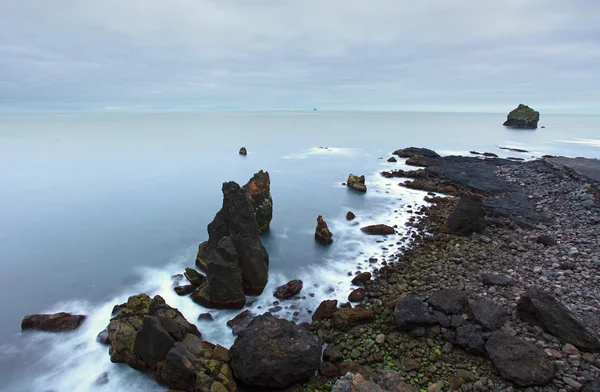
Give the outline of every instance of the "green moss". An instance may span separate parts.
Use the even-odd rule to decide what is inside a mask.
[[[521,119],[525,120],[534,118],[539,115],[539,113],[528,106],[523,104],[520,104],[517,108],[510,112],[508,117],[514,119]]]

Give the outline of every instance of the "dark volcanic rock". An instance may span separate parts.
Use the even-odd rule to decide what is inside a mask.
[[[275,292],[274,291],[274,296],[279,299],[286,299],[291,297],[297,294],[302,290],[303,286],[303,282],[300,280],[293,280],[277,288]]]
[[[205,242],[200,243],[198,253],[196,259],[196,265],[201,271],[206,272],[207,268],[208,254],[209,253],[208,248],[208,241],[203,241]]]
[[[483,205],[483,199],[481,196],[473,194],[463,194],[460,199],[459,203],[455,209],[448,218],[448,229],[454,234],[465,236],[472,234],[473,232],[482,233],[485,228],[485,211]]]
[[[398,162],[397,161],[397,159],[395,157],[391,157],[386,161],[392,163]]]
[[[353,174],[350,174],[346,183],[347,187],[362,192],[366,192],[367,188],[365,184],[365,179],[364,175],[360,176],[357,176]]]
[[[590,329],[572,312],[567,307],[562,304],[551,294],[544,292],[537,288],[530,288],[527,292],[523,294],[517,304],[517,308],[519,316],[522,320],[538,325],[564,342],[570,343],[584,351],[591,352],[596,352],[600,351],[600,340],[596,332]]]
[[[35,330],[53,332],[60,332],[73,330],[78,328],[85,319],[86,315],[74,315],[64,312],[53,314],[38,314],[26,315],[23,319],[21,325],[21,330]]]
[[[351,284],[359,285],[363,285],[363,284],[371,279],[372,275],[370,272],[363,272],[354,277]]]
[[[254,314],[249,310],[245,310],[227,322],[227,326],[231,327],[233,335],[238,335],[242,330],[246,328],[254,316]]]
[[[477,355],[484,355],[485,351],[485,342],[482,336],[475,328],[472,324],[467,324],[456,328],[456,334],[455,345],[462,348],[466,351],[472,354]]]
[[[363,232],[370,235],[383,235],[394,234],[396,230],[392,227],[384,224],[376,224],[378,225],[373,225],[362,227],[361,230]]]
[[[485,347],[489,357],[492,363],[500,375],[504,378],[512,381],[519,386],[524,387],[538,385],[544,385],[548,383],[553,379],[555,372],[555,365],[549,360],[547,355],[533,344],[497,331],[488,340]]]
[[[516,283],[512,278],[507,276],[489,273],[482,273],[481,276],[482,283],[485,285],[496,286],[512,286]]]
[[[435,151],[424,148],[408,147],[410,148],[401,149],[394,151],[393,154],[398,156],[402,158],[410,158],[414,156],[420,156],[428,158],[440,158],[440,155],[435,152]]]
[[[348,211],[346,215],[346,219],[349,221],[354,220],[356,216],[355,215],[352,211]]]
[[[494,331],[498,329],[507,321],[508,317],[505,311],[490,300],[486,299],[482,300],[470,300],[468,303],[469,311],[469,315],[472,320],[483,327],[487,331]]]
[[[586,385],[582,390],[581,392],[600,392],[600,379],[597,379],[587,384]]]
[[[189,284],[191,285],[177,286],[174,289],[174,290],[179,296],[183,296],[188,295],[192,293],[196,290],[196,286]]]
[[[266,232],[269,228],[273,213],[273,202],[270,190],[270,178],[269,173],[261,170],[255,174],[243,188],[253,208],[255,215],[259,231],[261,234]]]
[[[208,259],[207,272],[207,282],[196,290],[192,295],[192,300],[206,307],[220,309],[240,309],[245,305],[246,299],[243,288],[242,279],[243,281],[242,272],[238,264],[238,257],[230,237],[223,237],[215,250],[212,251]]]
[[[321,345],[309,331],[288,320],[279,319],[269,314],[264,314],[253,319],[248,326],[239,334],[230,350],[232,368],[236,377],[248,385],[269,388],[284,388],[313,376],[320,364],[321,352]]]
[[[245,147],[241,147],[239,151],[239,154],[242,155],[247,155],[247,149]]]
[[[312,317],[312,321],[318,321],[328,319],[330,319],[338,309],[337,307],[338,301],[336,300],[323,300],[313,314]]]
[[[163,326],[161,321],[158,317],[146,315],[143,319],[143,323],[142,327],[138,333],[134,345],[134,352],[152,369],[156,368],[157,363],[162,361],[166,358],[167,354],[176,341]]]
[[[242,273],[244,292],[248,295],[257,295],[261,294],[268,280],[268,268],[269,260],[267,252],[262,244],[254,210],[244,190],[236,182],[225,182],[222,187],[223,195],[223,206],[208,227],[209,239],[204,247],[200,246],[197,262],[215,250],[223,237],[230,237],[238,258],[238,263]]]
[[[436,310],[442,311],[446,314],[456,314],[461,312],[463,308],[467,303],[467,296],[464,291],[457,289],[445,289],[432,292],[428,299],[428,303]]]
[[[549,235],[541,235],[537,238],[537,242],[547,247],[556,245],[557,243],[556,239],[553,237]]]
[[[325,245],[329,245],[333,242],[332,238],[332,234],[328,228],[327,223],[323,219],[320,214],[317,219],[317,226],[315,230],[315,240],[321,244]]]
[[[190,283],[191,285],[196,286],[200,286],[206,282],[206,277],[194,269],[190,268],[186,268],[184,274],[187,279]]]
[[[333,315],[332,320],[332,324],[334,328],[340,331],[346,331],[355,326],[367,323],[374,319],[375,315],[373,309],[360,308],[341,308],[336,311]]]
[[[365,296],[365,289],[363,288],[357,288],[350,293],[348,297],[348,301],[353,302],[360,302]]]
[[[427,307],[427,306],[420,297],[411,295],[398,301],[395,308],[394,317],[396,326],[405,330],[410,330],[416,327],[433,325],[435,322],[431,316]]]
[[[108,338],[108,333],[107,329],[104,329],[97,335],[96,340],[99,343],[105,345],[109,345],[110,343],[109,336]]]
[[[520,104],[517,108],[513,110],[508,114],[507,119],[504,123],[503,126],[514,128],[531,129],[536,129],[538,124],[539,118],[539,112],[532,109],[526,105]]]

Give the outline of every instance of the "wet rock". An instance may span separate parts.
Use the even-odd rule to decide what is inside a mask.
[[[337,307],[338,301],[336,300],[323,300],[313,314],[311,319],[314,321],[318,321],[328,319],[330,319],[338,309]]]
[[[254,314],[249,310],[245,310],[227,322],[227,326],[231,327],[233,335],[237,335],[246,328],[254,316]]]
[[[206,282],[206,278],[205,276],[200,274],[199,272],[192,268],[186,268],[184,274],[187,279],[190,283],[191,285],[196,286],[200,286]]]
[[[367,379],[357,372],[350,372],[340,378],[333,386],[331,391],[334,392],[418,392],[418,390],[406,384],[401,376],[397,372],[390,370],[383,370],[378,373],[373,375],[373,379]]]
[[[334,363],[342,361],[343,357],[344,357],[342,352],[339,347],[338,347],[334,345],[329,345],[324,351],[323,355],[323,359],[330,362]]]
[[[511,286],[515,285],[515,280],[510,277],[502,275],[495,274],[489,273],[482,273],[481,276],[482,284],[490,286]]]
[[[467,324],[462,326],[461,326],[456,329],[456,336],[454,344],[459,347],[462,348],[469,353],[476,355],[484,355],[485,351],[485,342],[482,336],[475,328],[472,324]]]
[[[211,313],[202,313],[198,316],[198,320],[201,321],[213,321],[214,319]]]
[[[196,265],[201,271],[206,272],[207,268],[208,254],[209,254],[208,247],[208,241],[205,241],[199,244],[199,248],[196,259]]]
[[[110,345],[110,341],[108,336],[108,332],[107,329],[104,329],[97,335],[96,340],[99,343],[105,345]]]
[[[556,239],[552,236],[548,235],[543,234],[545,235],[542,235],[538,236],[537,241],[538,243],[542,244],[547,247],[556,245],[557,243]]]
[[[409,147],[404,149],[400,149],[393,152],[393,154],[402,158],[410,158],[417,155],[428,158],[440,158],[439,154],[432,150],[424,148]]]
[[[536,129],[538,124],[539,118],[539,112],[534,110],[528,106],[523,104],[519,104],[519,106],[508,114],[507,119],[502,126],[513,128],[530,129]]]
[[[346,215],[346,220],[350,221],[355,219],[356,216],[355,215],[352,211],[348,211]]]
[[[364,227],[363,226],[360,230],[365,233],[371,235],[385,235],[394,234],[396,230],[392,227],[384,224],[378,224],[376,225],[372,225]]]
[[[411,295],[398,301],[395,308],[394,317],[395,323],[398,328],[406,330],[411,330],[417,327],[424,326],[429,326],[434,324],[434,320],[432,318],[426,305],[420,297]]]
[[[398,162],[397,161],[397,159],[395,157],[391,157],[386,161],[392,163]]]
[[[366,192],[367,188],[365,184],[365,179],[364,175],[360,176],[360,177],[353,174],[350,174],[346,183],[349,188],[362,192]]]
[[[354,290],[349,294],[348,299],[351,302],[360,302],[365,296],[365,289],[363,288],[358,288]]]
[[[109,381],[109,377],[107,372],[103,372],[94,382],[94,385],[99,386],[106,385]]]
[[[317,219],[317,226],[315,230],[315,240],[321,244],[325,245],[329,245],[333,242],[332,238],[332,234],[328,228],[327,223],[323,219],[320,214]]]
[[[246,302],[243,286],[243,274],[238,264],[239,259],[233,244],[229,237],[223,237],[215,250],[210,253],[207,266],[207,279],[206,283],[198,288],[192,295],[192,300],[197,303],[208,308],[223,309],[242,309]]]
[[[362,285],[364,284],[371,279],[372,275],[370,272],[363,272],[355,276],[352,281],[352,284],[358,285]]]
[[[498,329],[507,321],[508,317],[505,311],[490,300],[486,299],[482,300],[470,300],[468,303],[469,311],[469,315],[472,320],[483,327],[485,331],[494,331]]]
[[[461,312],[463,308],[467,303],[467,296],[464,291],[457,289],[443,289],[431,293],[428,299],[428,303],[436,310],[443,312],[446,314],[456,314]]]
[[[488,340],[485,347],[489,357],[494,367],[503,378],[510,380],[523,387],[538,385],[544,385],[548,383],[553,379],[555,372],[555,367],[546,354],[533,344],[500,332],[495,332]]]
[[[152,369],[156,368],[157,364],[165,359],[169,351],[176,341],[163,326],[161,321],[158,317],[146,315],[143,319],[142,327],[136,337],[134,345],[134,351],[136,355]]]
[[[240,332],[230,351],[231,363],[235,376],[246,384],[259,387],[276,388],[284,388],[313,376],[320,364],[321,352],[321,346],[310,332],[290,321],[277,318],[269,314],[264,314],[253,319],[245,330]]]
[[[270,190],[270,178],[269,173],[261,170],[255,174],[243,188],[253,208],[259,231],[262,234],[269,230],[270,224],[273,214],[273,202]]]
[[[86,318],[86,315],[74,315],[64,312],[52,314],[38,314],[26,315],[23,319],[21,325],[21,330],[35,330],[51,332],[59,332],[70,331],[78,328]]]
[[[336,311],[333,315],[332,320],[332,324],[335,329],[341,331],[346,331],[355,326],[367,323],[374,319],[375,315],[373,309],[360,308],[341,308]]]
[[[241,147],[239,151],[239,155],[245,155],[243,156],[247,155],[247,149],[245,147]]]
[[[481,196],[474,194],[468,193],[462,195],[458,205],[448,218],[448,227],[451,233],[458,235],[465,236],[472,234],[473,232],[480,233],[484,231],[486,223],[485,220],[485,211],[483,205],[483,200]]]
[[[191,285],[177,286],[174,289],[177,295],[181,296],[185,296],[190,294],[194,292],[195,291],[197,287],[193,285],[189,284]]]
[[[597,334],[585,325],[575,314],[562,304],[551,294],[545,292],[537,288],[533,287],[526,291],[521,297],[517,304],[518,316],[523,320],[540,326],[553,335],[565,342],[570,343],[583,351],[592,352],[596,352],[600,351],[600,340]]]
[[[302,290],[303,286],[303,282],[300,280],[293,280],[279,287],[278,287],[274,293],[274,296],[279,299],[286,299],[291,297],[297,294]]]

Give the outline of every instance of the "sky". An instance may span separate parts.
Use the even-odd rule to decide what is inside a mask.
[[[600,113],[600,1],[596,0],[418,0],[0,0],[0,111],[21,110],[98,110],[103,111],[235,109],[246,110],[302,110],[316,108],[323,110],[367,110],[507,112],[522,102],[546,113]]]

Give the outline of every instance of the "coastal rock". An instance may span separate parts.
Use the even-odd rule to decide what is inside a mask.
[[[448,227],[451,233],[458,235],[465,236],[472,234],[473,232],[482,233],[485,228],[485,211],[483,205],[483,200],[481,196],[469,193],[461,196],[459,203],[448,219]]]
[[[552,236],[548,235],[539,235],[536,242],[542,244],[547,247],[556,245],[557,243],[556,239]]]
[[[582,390],[581,392],[600,392],[600,379],[597,379],[587,384],[586,385]]]
[[[264,233],[269,230],[270,224],[273,214],[273,202],[270,190],[270,178],[269,173],[261,170],[255,174],[243,188],[253,208],[258,226],[259,233]]]
[[[35,330],[51,332],[62,332],[77,329],[85,319],[86,315],[74,315],[64,312],[53,314],[38,314],[26,315],[23,319],[21,325],[21,330]]]
[[[297,382],[307,379],[313,375],[319,367],[321,355],[321,345],[309,331],[288,320],[279,319],[267,313],[256,317],[251,321],[247,328],[241,331],[230,350],[231,363],[235,376],[246,384],[253,386],[271,388],[285,388]]]
[[[410,166],[425,167],[435,166],[438,164],[437,161],[431,159],[420,155],[413,155],[413,156],[407,159],[405,163]]]
[[[370,272],[362,272],[354,277],[352,281],[352,284],[357,285],[363,285],[368,281],[371,279],[372,275]]]
[[[165,359],[169,351],[176,341],[163,326],[161,321],[158,317],[146,315],[143,319],[142,327],[139,331],[135,340],[134,347],[134,352],[152,369],[156,368],[157,364]]]
[[[247,149],[245,147],[241,147],[239,151],[240,156],[241,155],[245,155],[243,156],[247,155]]]
[[[192,295],[192,300],[203,306],[210,308],[223,309],[240,309],[246,304],[246,297],[243,288],[243,280],[242,271],[238,264],[238,257],[232,241],[229,237],[223,237],[214,251],[212,251],[208,259],[207,270],[207,279],[206,283],[198,288]]]
[[[303,286],[303,282],[300,280],[293,280],[279,287],[278,287],[274,293],[274,296],[279,299],[286,299],[291,297],[297,294],[302,290]]]
[[[555,372],[555,367],[546,354],[533,344],[500,332],[495,332],[488,340],[485,347],[489,357],[493,365],[499,374],[504,378],[512,381],[519,386],[524,387],[538,385],[542,386],[548,383],[553,379]]]
[[[392,227],[384,224],[375,224],[377,225],[373,225],[362,227],[360,230],[365,233],[371,235],[385,235],[394,234],[396,230]]]
[[[317,219],[317,226],[315,232],[315,240],[321,244],[325,245],[329,245],[333,242],[332,238],[332,234],[328,228],[327,223],[323,219],[320,214]]]
[[[254,316],[254,314],[249,310],[245,310],[227,322],[227,326],[231,327],[233,335],[238,335],[242,330],[246,328]]]
[[[456,328],[456,334],[455,345],[463,349],[469,353],[476,355],[484,355],[485,351],[485,342],[482,336],[476,329],[472,324],[467,324]]]
[[[98,334],[96,338],[96,342],[97,342],[104,345],[110,345],[110,341],[108,336],[108,332],[107,329],[104,329]]]
[[[536,129],[538,124],[539,118],[539,112],[534,110],[528,106],[523,104],[519,104],[519,106],[508,114],[507,119],[504,123],[503,126],[514,128],[529,129]]]
[[[472,320],[483,327],[485,331],[494,331],[498,329],[507,321],[508,317],[505,311],[490,300],[486,299],[482,300],[470,300],[468,303],[469,311],[469,315]]]
[[[600,351],[600,340],[596,332],[587,327],[575,314],[562,304],[551,294],[545,292],[535,287],[528,290],[522,295],[517,304],[517,310],[520,318],[524,321],[540,326],[564,342],[572,344],[581,350],[588,352],[596,352]]]
[[[417,327],[434,325],[434,321],[430,314],[426,304],[423,302],[422,298],[412,295],[410,295],[398,301],[395,308],[394,317],[395,323],[398,328],[405,330],[410,330]]]
[[[443,289],[431,293],[428,299],[428,303],[436,310],[443,312],[446,314],[456,314],[461,312],[463,308],[467,303],[467,296],[464,291],[457,289]]]
[[[367,188],[365,184],[365,179],[364,175],[360,176],[357,176],[353,174],[350,174],[346,183],[349,188],[362,192],[366,192]]]
[[[481,276],[482,284],[490,286],[511,286],[515,285],[515,280],[510,277],[502,275],[495,274],[489,273],[482,273]]]
[[[334,328],[340,331],[346,331],[355,326],[367,323],[374,319],[375,315],[373,309],[360,308],[341,308],[336,311],[333,315],[332,320],[332,324]]]
[[[238,263],[242,272],[243,288],[246,295],[261,295],[268,280],[268,268],[269,260],[268,255],[261,241],[254,211],[246,194],[236,182],[225,182],[222,187],[223,195],[223,206],[208,227],[209,239],[204,247],[200,246],[197,261],[202,260],[202,256],[210,255],[217,247],[223,237],[230,237],[232,243],[238,258]]]
[[[336,300],[323,300],[313,314],[311,319],[314,321],[318,321],[328,319],[330,319],[338,309],[337,307],[338,301]]]
[[[397,159],[395,157],[391,157],[386,161],[392,163],[398,162],[397,161]]]
[[[404,149],[400,149],[393,152],[393,155],[403,158],[411,158],[415,156],[421,156],[427,158],[440,158],[439,154],[432,150],[424,148],[409,147]]]
[[[201,271],[206,272],[207,268],[208,253],[208,241],[205,241],[199,244],[199,248],[196,259],[196,265]]]
[[[348,301],[353,302],[360,302],[365,296],[365,289],[363,288],[357,288],[350,293],[348,297]]]
[[[352,211],[348,211],[346,215],[346,220],[350,221],[355,219],[356,216],[355,215]]]
[[[205,276],[200,274],[199,272],[192,268],[186,268],[185,271],[184,275],[190,283],[191,285],[196,286],[200,286],[206,282],[206,278]]]
[[[176,295],[183,296],[188,295],[192,293],[196,290],[197,287],[193,285],[189,284],[191,285],[177,286],[174,289],[174,291],[178,294]]]

